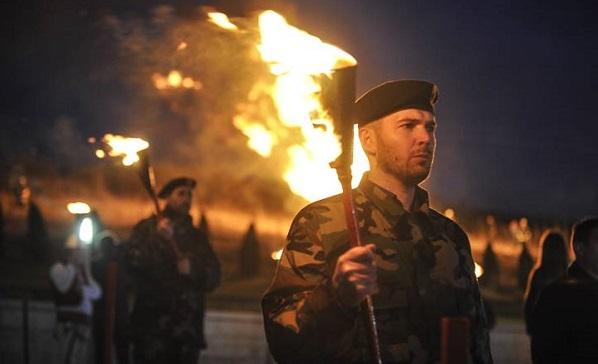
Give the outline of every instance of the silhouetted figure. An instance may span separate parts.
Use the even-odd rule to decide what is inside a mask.
[[[549,285],[542,291],[533,311],[531,323],[531,339],[532,359],[534,363],[598,363],[598,218],[583,220],[574,226],[572,238],[572,243],[576,259],[567,271],[567,274]]]
[[[251,223],[246,234],[245,235],[242,242],[240,252],[240,267],[239,272],[242,277],[253,277],[260,273],[260,248],[255,229],[254,223]]]
[[[486,248],[483,254],[482,261],[482,265],[484,270],[484,274],[479,279],[481,285],[488,288],[497,289],[499,285],[500,272],[498,262],[496,255],[492,246],[492,242],[488,241]]]
[[[534,263],[533,259],[529,251],[525,242],[521,242],[522,249],[518,259],[518,263],[517,276],[518,287],[521,291],[525,291],[527,284],[528,278],[531,270],[532,270]]]
[[[546,230],[541,238],[540,243],[541,254],[538,257],[537,263],[529,276],[529,282],[525,294],[524,313],[527,333],[530,334],[530,324],[532,312],[542,290],[549,284],[555,281],[566,273],[568,262],[566,243],[562,235],[554,231]]]
[[[94,311],[93,320],[94,326],[95,360],[96,364],[104,364],[106,349],[106,327],[109,317],[107,309],[107,298],[112,295],[114,299],[114,309],[112,339],[117,364],[129,364],[129,318],[126,287],[127,279],[125,272],[125,250],[116,236],[104,227],[97,213],[91,213],[94,217],[94,227],[96,231],[94,236],[92,261],[91,265],[92,273],[104,293],[101,298],[94,302]],[[116,275],[112,278],[116,284],[112,287],[108,287],[109,271],[110,264],[116,264]],[[107,292],[112,288],[114,292]]]
[[[0,245],[0,253],[10,251],[13,258],[35,258],[40,260],[48,257],[49,247],[47,232],[42,214],[38,206],[32,201],[31,194],[31,190],[25,176],[20,176],[15,184],[13,188],[13,197],[0,206],[3,208],[0,228],[2,232],[0,235],[1,240]]]

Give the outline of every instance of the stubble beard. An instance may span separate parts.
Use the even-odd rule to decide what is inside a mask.
[[[433,162],[433,158],[424,166],[420,165],[410,166],[408,158],[401,158],[395,154],[391,148],[384,144],[381,144],[377,154],[377,160],[379,167],[382,171],[395,177],[403,184],[408,187],[414,187],[425,180],[429,175]]]

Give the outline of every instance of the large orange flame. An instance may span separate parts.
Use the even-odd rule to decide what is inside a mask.
[[[320,101],[320,93],[322,89],[320,82],[322,76],[330,76],[333,70],[354,65],[356,61],[352,56],[337,47],[323,42],[318,38],[288,24],[284,17],[271,10],[260,13],[258,20],[260,36],[260,43],[256,45],[262,59],[268,66],[275,79],[272,84],[256,83],[248,98],[251,103],[254,93],[267,92],[273,100],[277,113],[276,117],[284,128],[273,127],[269,120],[256,120],[246,113],[242,112],[234,117],[234,125],[248,137],[248,146],[263,157],[269,157],[273,148],[289,133],[285,128],[297,128],[303,136],[303,142],[288,146],[286,150],[289,162],[283,175],[292,192],[308,200],[312,201],[341,192],[341,188],[334,170],[328,164],[341,154],[340,142],[334,132],[333,123]],[[358,177],[367,169],[367,160],[356,137],[354,155],[353,174]],[[358,183],[357,177],[354,184]]]

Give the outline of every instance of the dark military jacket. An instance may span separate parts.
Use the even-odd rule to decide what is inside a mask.
[[[532,312],[532,318],[530,322],[532,361],[536,363],[598,363],[598,281],[590,275],[575,261],[568,270],[566,275],[551,283],[541,292],[537,303]]]
[[[378,271],[379,293],[373,296],[383,363],[434,363],[440,360],[440,321],[442,317],[466,316],[470,321],[470,353],[473,363],[491,363],[488,332],[469,243],[466,235],[458,225],[429,207],[427,192],[417,188],[411,213],[405,210],[396,196],[369,181],[366,174],[358,188],[353,191],[362,242],[376,244],[377,250],[375,260]],[[331,278],[337,258],[349,248],[341,195],[337,195],[311,204],[298,213],[291,226],[284,251],[272,283],[262,301],[266,333],[271,352],[278,363],[369,363],[366,336],[358,310],[348,310],[341,306],[331,287]]]
[[[133,339],[148,342],[152,337],[158,340],[173,339],[195,348],[204,348],[203,322],[205,299],[205,293],[210,292],[218,286],[220,281],[220,264],[208,241],[206,234],[193,226],[190,215],[178,216],[174,212],[167,210],[163,213],[174,222],[174,238],[182,254],[190,259],[191,267],[191,275],[181,275],[177,269],[177,260],[169,242],[157,232],[155,215],[136,224],[127,247],[127,267],[136,287],[136,297],[131,319]]]

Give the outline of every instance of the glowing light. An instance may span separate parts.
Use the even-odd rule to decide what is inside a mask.
[[[477,278],[480,278],[483,274],[484,272],[483,267],[476,262],[474,262],[475,266],[475,274]]]
[[[130,166],[139,160],[139,157],[137,153],[148,148],[150,143],[140,138],[130,138],[118,135],[106,134],[102,139],[103,142],[110,147],[108,155],[112,157],[123,157],[122,164],[126,166]]]
[[[512,220],[509,224],[509,229],[513,237],[519,242],[523,243],[529,241],[532,237],[532,233],[529,227],[528,218],[523,217],[519,220]]]
[[[170,71],[167,77],[168,84],[172,87],[179,87],[182,83],[182,76],[180,72],[175,70],[171,71]]]
[[[241,111],[234,119],[234,125],[248,137],[248,147],[263,157],[269,157],[273,149],[286,137],[290,129],[299,130],[303,140],[285,147],[289,162],[282,175],[292,192],[308,200],[313,201],[342,191],[335,172],[328,164],[337,158],[341,151],[340,143],[334,132],[332,120],[322,105],[320,99],[322,77],[330,76],[334,69],[355,65],[356,61],[351,55],[332,45],[323,42],[318,38],[288,24],[284,17],[271,10],[260,13],[258,20],[260,33],[260,43],[256,45],[262,59],[269,67],[270,73],[275,76],[275,81],[267,85],[263,82],[255,84],[248,97],[250,102],[256,100],[256,94],[266,94],[270,96],[276,109],[275,122],[255,118],[252,109]],[[354,154],[353,175],[359,177],[368,167],[367,158],[361,148],[356,133]],[[354,187],[358,184],[360,178],[354,178]]]
[[[96,154],[97,158],[102,159],[106,156],[106,154],[103,150],[99,149],[98,148],[95,152],[95,156]]]
[[[181,42],[177,47],[177,50],[180,51],[181,51],[187,48],[188,46],[189,45],[185,42]]]
[[[212,12],[208,13],[208,21],[209,21],[224,29],[231,30],[238,30],[238,27],[230,21],[227,15],[223,13],[217,12]]]
[[[87,217],[83,218],[79,226],[78,236],[80,241],[81,241],[86,244],[90,244],[92,242],[94,233],[93,228],[93,222],[91,218],[90,217]]]
[[[182,87],[187,88],[195,88],[196,84],[194,80],[193,79],[189,77],[186,77],[182,79],[181,83]]]
[[[444,215],[448,218],[452,220],[455,220],[455,215],[456,217],[455,210],[451,208],[447,208],[444,213]]]
[[[67,210],[72,214],[85,214],[90,213],[91,209],[89,205],[83,202],[73,202],[67,204]]]
[[[280,260],[282,256],[283,250],[282,248],[271,253],[271,258],[276,261]]]
[[[176,70],[172,70],[165,76],[159,73],[155,73],[151,76],[153,81],[155,89],[161,90],[181,88],[200,90],[203,86],[201,82],[192,78],[188,76],[184,76],[180,71]]]

